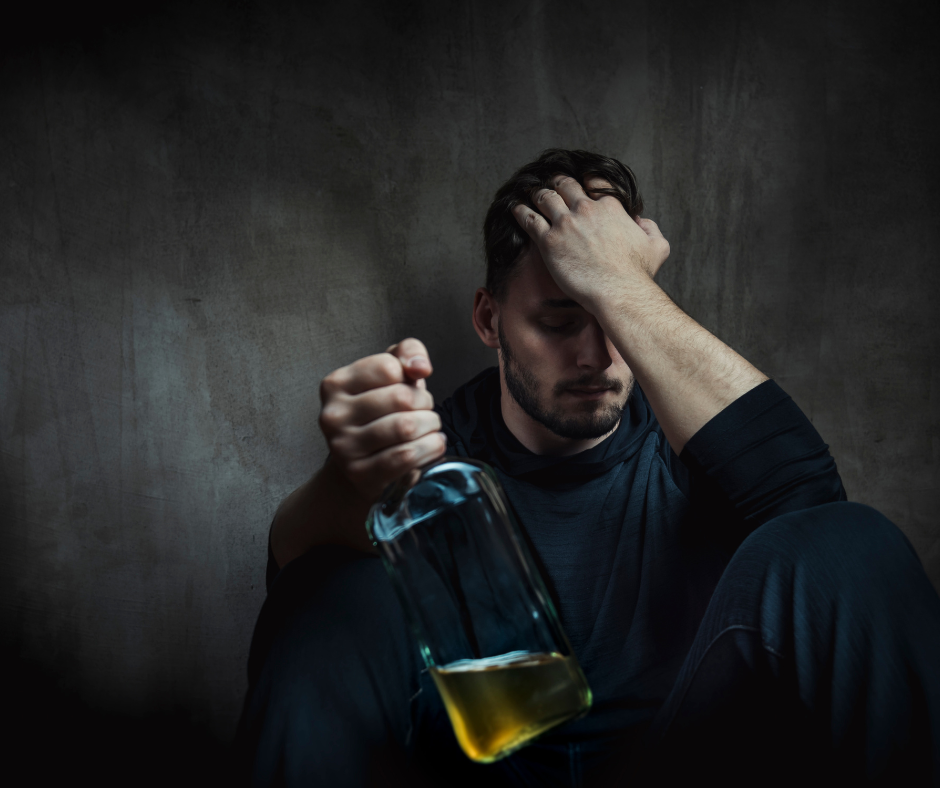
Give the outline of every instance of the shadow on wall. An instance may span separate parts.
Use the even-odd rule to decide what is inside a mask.
[[[142,717],[125,717],[102,713],[90,708],[73,693],[59,687],[55,675],[23,660],[5,657],[1,667],[10,687],[7,692],[6,716],[12,723],[12,733],[5,735],[9,761],[20,764],[25,783],[33,785],[72,785],[79,777],[87,777],[97,786],[204,786],[233,784],[232,752],[202,727],[193,723],[190,712],[180,705],[173,713],[152,714]]]

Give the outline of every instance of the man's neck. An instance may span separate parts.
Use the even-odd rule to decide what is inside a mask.
[[[597,438],[581,439],[566,438],[556,434],[528,415],[508,392],[501,367],[500,372],[500,407],[504,422],[509,430],[525,448],[537,455],[552,456],[573,456],[598,445],[615,432],[619,426],[620,421],[606,434]]]

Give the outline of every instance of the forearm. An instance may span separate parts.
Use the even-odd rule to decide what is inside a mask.
[[[271,549],[280,568],[317,545],[328,544],[344,545],[367,552],[374,552],[365,530],[365,522],[370,506],[329,460],[314,477],[294,491],[279,507],[271,529]]]
[[[689,439],[711,419],[744,394],[768,378],[759,370],[684,313],[648,275],[639,272],[626,277],[592,306],[592,310],[609,338],[624,358],[647,398],[673,450],[679,455]]]

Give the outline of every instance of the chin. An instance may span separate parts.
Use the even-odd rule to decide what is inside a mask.
[[[542,422],[550,431],[561,437],[574,440],[589,440],[602,437],[610,433],[618,424],[622,415],[622,409],[614,406],[604,406],[597,403],[580,403],[575,410],[555,411],[550,418]]]

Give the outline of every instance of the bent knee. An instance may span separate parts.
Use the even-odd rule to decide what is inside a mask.
[[[780,516],[766,523],[749,536],[737,552],[753,557],[761,554],[772,556],[774,561],[804,566],[811,565],[826,569],[828,573],[838,575],[852,574],[873,582],[880,571],[892,575],[898,571],[906,571],[914,567],[922,568],[915,550],[901,530],[880,512],[863,504],[851,502],[835,502]]]
[[[286,569],[296,571],[292,587],[282,590],[292,597],[286,603],[293,608],[293,614],[288,616],[284,624],[299,631],[294,634],[322,644],[338,636],[350,643],[361,640],[366,644],[373,644],[385,635],[400,634],[406,627],[402,611],[382,562],[376,557],[344,550],[332,551],[316,548]]]
[[[381,561],[375,557],[342,550],[323,550],[317,548],[285,567],[272,588],[259,616],[252,643],[249,661],[249,680],[252,684],[266,664],[270,670],[272,661],[277,664],[276,670],[343,670],[353,659],[376,653],[395,653],[402,668],[408,667],[414,648],[403,612]]]
[[[385,569],[380,560],[350,551],[317,548],[285,567],[275,583],[258,620],[249,658],[249,688],[241,723],[240,744],[259,784],[274,784],[284,771],[302,776],[305,783],[331,785],[372,785],[369,772],[379,756],[397,758],[407,747],[412,715],[412,702],[419,682],[420,657]]]

